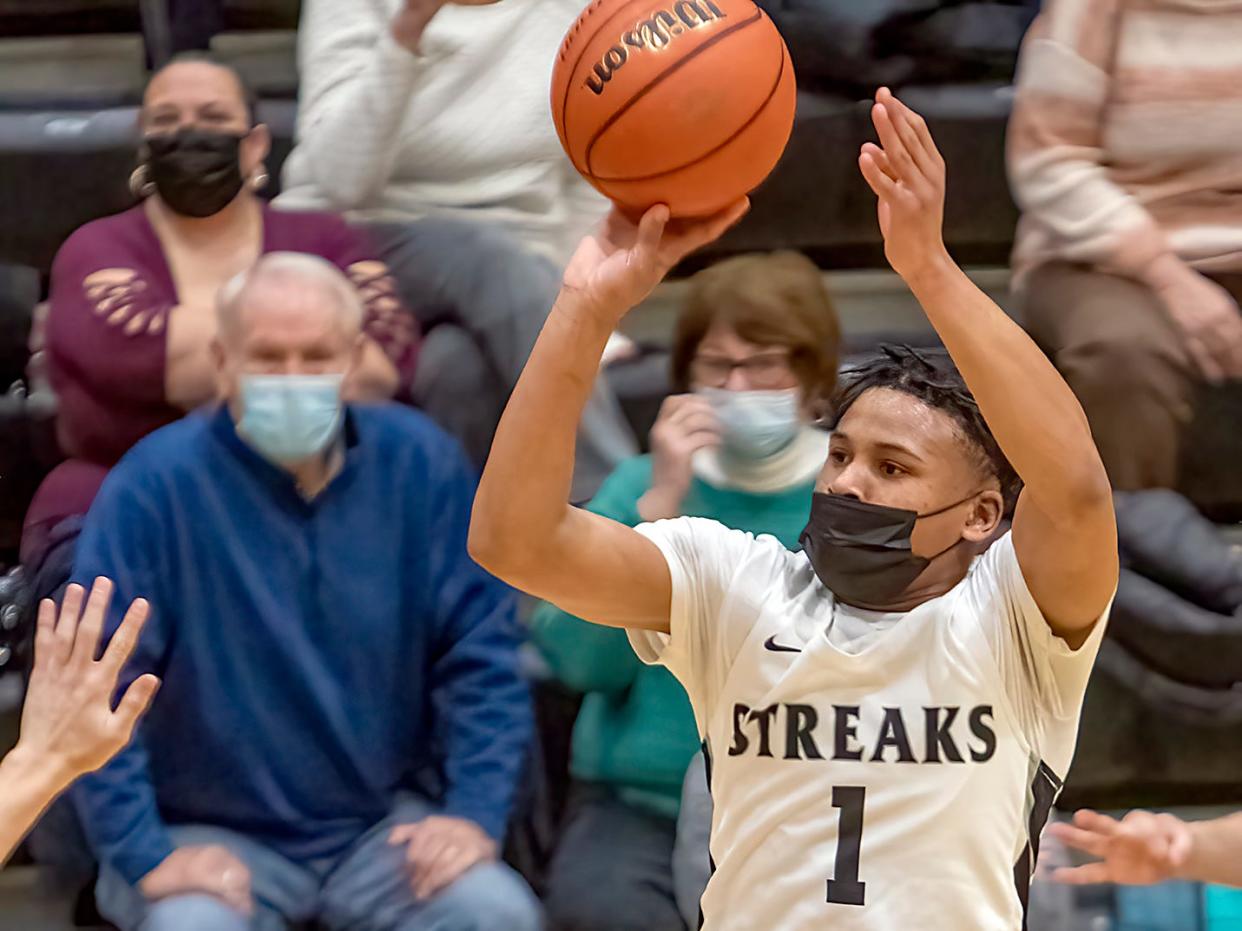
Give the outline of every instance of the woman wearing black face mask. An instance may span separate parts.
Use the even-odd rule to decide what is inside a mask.
[[[501,421],[474,504],[469,544],[476,560],[499,577],[584,619],[625,629],[639,658],[666,666],[686,688],[706,750],[714,808],[711,848],[715,870],[700,904],[708,931],[757,928],[948,931],[1021,928],[1041,830],[1071,762],[1082,700],[1119,574],[1111,491],[1085,417],[1069,388],[1028,336],[954,265],[942,242],[945,166],[923,120],[882,88],[871,114],[883,148],[868,142],[859,153],[863,176],[879,199],[878,216],[888,260],[918,300],[953,360],[897,351],[849,377],[799,553],[709,520],[683,517],[630,527],[566,505],[573,455],[573,426],[609,332],[687,252],[717,236],[744,212],[745,204],[699,224],[669,223],[666,207],[653,207],[636,227],[617,214],[571,260],[560,297]],[[1015,497],[1012,530],[992,540]]]
[[[234,71],[199,57],[186,57],[162,69],[149,83],[140,117],[139,164],[130,178],[130,190],[141,200],[141,215],[127,213],[154,234],[165,268],[151,268],[144,290],[170,283],[175,312],[168,313],[165,384],[167,402],[188,410],[214,392],[214,374],[205,350],[214,327],[213,305],[216,292],[225,282],[269,251],[301,251],[323,255],[342,267],[361,286],[377,319],[369,321],[376,339],[354,393],[360,397],[388,397],[407,384],[415,330],[408,314],[401,311],[383,266],[374,260],[366,241],[331,214],[276,212],[259,197],[270,181],[264,162],[271,145],[267,127],[253,122],[253,103]],[[397,372],[396,364],[404,364],[408,371]]]

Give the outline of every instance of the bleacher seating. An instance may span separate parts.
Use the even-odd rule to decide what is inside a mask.
[[[7,100],[0,80],[0,124],[0,202],[6,215],[23,217],[19,229],[0,221],[0,261],[19,261],[45,270],[63,237],[85,219],[113,212],[126,204],[125,178],[132,167],[135,138],[131,111],[115,99],[48,106],[40,103],[56,97],[45,87],[25,99]],[[857,146],[870,132],[867,103],[855,89],[820,86],[800,92],[797,119],[791,144],[776,171],[755,197],[753,209],[744,222],[698,263],[723,253],[780,248],[802,249],[827,267],[880,266],[882,255],[873,202],[856,172]],[[1003,134],[1012,96],[1003,80],[906,87],[905,98],[926,114],[949,161],[971,165],[971,172],[950,188],[946,220],[947,239],[961,261],[1003,265],[1010,247],[1016,212],[1008,193],[1003,161]],[[298,6],[296,1],[225,0],[220,3],[219,33],[211,46],[242,70],[265,102],[263,117],[272,127],[276,146],[271,167],[274,179],[293,138],[292,100],[296,97],[293,45]],[[77,6],[115,8],[111,23],[116,29],[130,23],[137,4],[78,2]],[[6,10],[42,6],[42,2],[0,0],[0,32],[4,32]],[[49,6],[71,6],[70,0],[56,0]],[[46,179],[39,185],[29,185],[31,176]]]

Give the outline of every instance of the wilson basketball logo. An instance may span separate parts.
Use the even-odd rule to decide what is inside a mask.
[[[714,21],[726,19],[726,14],[711,0],[679,0],[671,8],[657,11],[622,34],[617,44],[612,45],[594,65],[590,74],[586,77],[585,84],[594,94],[601,95],[614,74],[628,62],[631,54],[646,51],[657,51],[667,47],[677,36],[711,25]]]

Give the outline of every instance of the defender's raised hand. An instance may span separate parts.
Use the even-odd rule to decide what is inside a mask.
[[[19,741],[0,765],[0,866],[52,800],[76,778],[100,767],[128,743],[138,719],[149,706],[159,684],[155,676],[143,675],[131,684],[114,708],[113,699],[121,669],[133,650],[148,613],[146,601],[134,601],[100,659],[96,655],[113,587],[109,579],[99,578],[87,598],[81,586],[70,585],[59,612],[49,599],[39,605],[34,662],[21,719]]]
[[[121,669],[133,651],[148,614],[147,602],[136,599],[99,660],[95,657],[113,589],[110,579],[96,579],[88,598],[78,584],[68,588],[58,615],[51,600],[42,601],[39,609],[34,664],[22,716],[20,736],[15,752],[29,752],[71,778],[98,769],[129,742],[134,726],[152,701],[159,683],[154,675],[143,675],[130,685],[114,710],[113,699]]]
[[[929,266],[947,257],[942,234],[945,190],[945,166],[923,118],[900,102],[887,88],[881,88],[872,109],[872,117],[882,145],[863,144],[859,162],[863,175],[879,199],[878,212],[881,230],[884,237],[886,257],[894,270],[908,282]]]
[[[749,201],[744,198],[722,212],[704,219],[670,221],[669,209],[663,205],[652,206],[637,224],[615,208],[596,231],[582,240],[565,271],[563,285],[565,290],[582,299],[591,310],[615,322],[649,295],[671,269],[687,255],[719,237],[739,220],[749,208]]]
[[[1160,814],[1134,810],[1119,821],[1106,815],[1085,809],[1074,813],[1073,824],[1055,823],[1049,827],[1050,833],[1068,845],[1099,858],[1098,862],[1056,870],[1052,877],[1059,882],[1082,884],[1105,882],[1130,885],[1158,883],[1178,876],[1191,854],[1193,839],[1189,825],[1170,814]]]

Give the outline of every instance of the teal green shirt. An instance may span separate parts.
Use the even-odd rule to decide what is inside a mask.
[[[682,686],[664,667],[644,665],[631,650],[624,630],[589,624],[546,603],[532,616],[532,636],[560,681],[585,695],[573,734],[571,770],[576,779],[612,785],[625,802],[671,817],[677,814],[685,770],[700,741],[691,706]],[[716,488],[695,477],[682,507],[682,515],[713,519],[729,527],[757,534],[772,534],[790,549],[796,549],[798,538],[807,521],[814,484],[812,480],[780,492],[763,494]],[[652,483],[652,461],[647,455],[625,461],[614,471],[587,508],[632,527],[642,522],[636,504]]]

